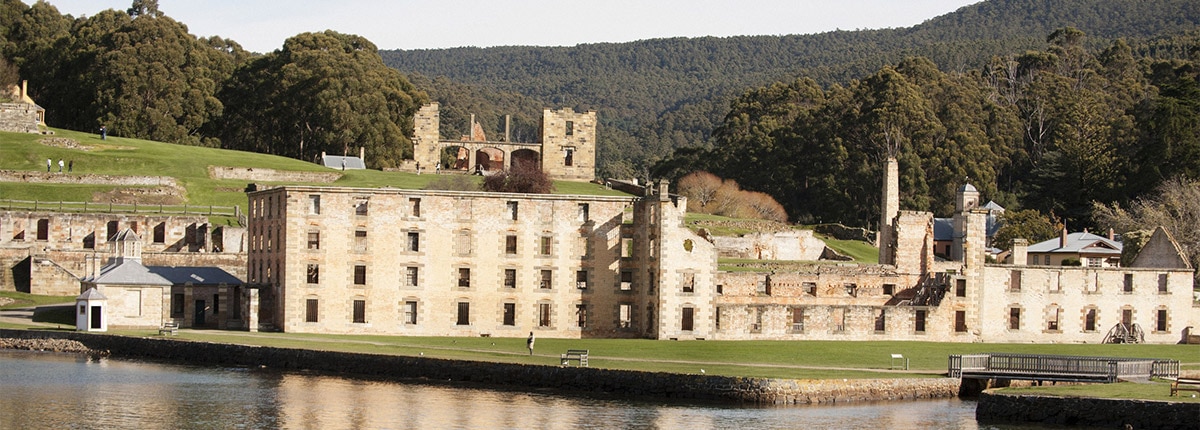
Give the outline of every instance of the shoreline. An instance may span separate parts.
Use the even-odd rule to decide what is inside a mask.
[[[676,400],[772,405],[818,405],[957,397],[959,393],[959,380],[950,378],[835,379],[785,379],[736,377],[488,362],[239,345],[88,333],[0,329],[0,349],[10,345],[25,345],[16,349],[49,350],[125,358],[160,360],[173,363],[196,365],[243,366],[289,371],[312,371],[363,378],[402,381],[439,381],[474,384],[521,390],[544,390]]]

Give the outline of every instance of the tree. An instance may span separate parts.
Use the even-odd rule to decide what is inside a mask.
[[[1021,238],[1028,240],[1030,244],[1041,242],[1058,236],[1064,227],[1063,222],[1052,214],[1048,216],[1034,209],[1026,209],[1022,210],[1007,210],[999,218],[1000,226],[992,240],[992,246],[1003,249],[1010,249],[1013,239]]]
[[[1160,226],[1170,232],[1187,256],[1193,267],[1200,267],[1200,207],[1200,181],[1181,178],[1176,178],[1164,182],[1150,195],[1137,199],[1126,208],[1115,203],[1108,205],[1097,202],[1093,202],[1093,215],[1098,225],[1110,227],[1122,234],[1139,231],[1148,233]]]
[[[481,187],[484,191],[497,192],[545,194],[553,192],[554,188],[553,182],[549,178],[535,163],[517,163],[510,168],[485,176]]]
[[[365,148],[367,165],[372,168],[394,167],[412,156],[411,137],[415,112],[426,99],[426,95],[418,90],[399,72],[384,65],[374,44],[362,37],[327,31],[320,33],[304,33],[288,39],[281,50],[256,58],[238,69],[220,93],[220,98],[228,102],[219,133],[227,148],[262,152],[308,160],[314,159],[322,153],[351,154],[357,146]]]
[[[687,175],[680,179],[677,184],[677,192],[682,195],[688,198],[689,206],[688,210],[697,213],[704,213],[708,205],[712,202],[716,195],[717,190],[720,186],[722,181],[720,177],[704,171],[698,171]]]

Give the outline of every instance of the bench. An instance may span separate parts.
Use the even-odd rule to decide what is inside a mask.
[[[588,350],[576,350],[572,349],[560,355],[560,362],[562,366],[569,366],[571,361],[576,361],[579,367],[588,367]]]
[[[163,324],[159,331],[159,335],[166,335],[168,334],[173,336],[177,334],[178,328],[178,323],[174,322],[168,322]]]
[[[1200,379],[1194,378],[1177,378],[1171,383],[1170,396],[1177,396],[1179,391],[1191,391],[1200,393]]]

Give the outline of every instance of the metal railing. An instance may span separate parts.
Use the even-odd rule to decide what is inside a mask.
[[[140,214],[185,215],[242,217],[241,206],[191,205],[137,204],[105,203],[60,201],[18,200],[0,199],[0,210],[17,210],[80,213],[107,213]]]
[[[1178,375],[1178,361],[1140,358],[1075,356],[1024,354],[972,354],[970,355],[950,355],[948,361],[948,374],[952,377],[982,377],[1033,380],[1090,381],[1115,382],[1122,379],[1147,379],[1151,377],[1174,377]]]

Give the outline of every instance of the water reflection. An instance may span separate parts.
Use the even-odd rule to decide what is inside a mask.
[[[276,372],[256,369],[203,368],[107,359],[97,361],[71,355],[0,351],[0,428],[45,427],[90,428],[311,428],[315,429],[404,428],[515,428],[653,428],[697,430],[739,428],[803,428],[976,429],[973,403],[951,400],[862,404],[843,406],[745,407],[664,403],[432,385],[367,381],[327,376]]]

